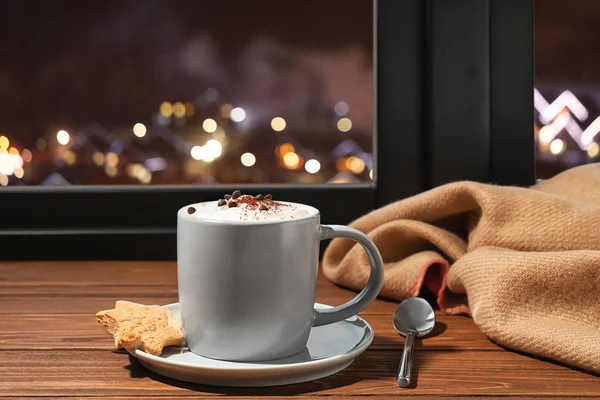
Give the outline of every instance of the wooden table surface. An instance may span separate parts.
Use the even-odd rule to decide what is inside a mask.
[[[531,398],[572,396],[600,398],[600,377],[506,350],[490,342],[476,327],[468,317],[437,314],[438,323],[433,335],[417,346],[414,366],[416,386],[403,390],[396,385],[395,376],[404,340],[391,328],[391,316],[396,304],[378,300],[361,314],[374,328],[376,336],[371,347],[344,371],[333,376],[308,383],[271,388],[244,389],[211,387],[184,383],[162,377],[148,371],[124,351],[115,351],[111,338],[102,326],[96,322],[94,314],[99,310],[112,308],[116,299],[124,299],[147,304],[165,304],[177,301],[176,270],[174,262],[24,262],[0,264],[0,398],[48,397],[75,398],[144,398],[171,399],[190,396],[287,397],[294,395],[335,398],[348,397],[473,397]],[[317,292],[318,302],[336,305],[348,300],[355,293],[336,287],[320,276]]]

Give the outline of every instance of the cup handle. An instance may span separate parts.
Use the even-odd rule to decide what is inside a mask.
[[[315,315],[313,326],[319,326],[328,324],[343,320],[357,314],[365,308],[376,298],[380,291],[383,284],[384,273],[383,260],[374,242],[365,234],[355,229],[346,226],[336,225],[320,225],[320,240],[335,238],[346,238],[351,239],[361,244],[366,251],[370,260],[371,268],[370,275],[366,286],[356,297],[342,305],[327,309],[315,310]]]

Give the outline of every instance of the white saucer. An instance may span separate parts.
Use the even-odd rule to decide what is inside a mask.
[[[203,357],[190,352],[186,347],[169,347],[159,356],[154,356],[137,349],[132,355],[138,358],[141,364],[155,373],[174,379],[189,382],[217,386],[244,387],[259,387],[292,384],[314,380],[334,374],[348,367],[356,357],[365,351],[373,340],[374,334],[370,325],[360,317],[355,316],[346,320],[312,329],[307,346],[303,352],[293,356],[272,361],[253,363],[242,363],[216,360]],[[179,316],[179,303],[166,305],[174,315]],[[316,308],[330,308],[330,306],[316,303]]]

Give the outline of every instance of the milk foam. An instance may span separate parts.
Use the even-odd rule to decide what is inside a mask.
[[[305,218],[318,213],[314,208],[294,203],[280,202],[265,202],[265,205],[270,209],[266,210],[261,210],[257,207],[241,202],[237,207],[219,206],[217,201],[213,201],[190,205],[197,210],[189,217],[206,220],[225,221],[275,221],[299,219]]]

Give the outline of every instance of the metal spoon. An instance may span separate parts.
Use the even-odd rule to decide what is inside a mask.
[[[427,301],[421,298],[415,297],[404,300],[399,304],[394,313],[393,322],[394,327],[397,332],[406,338],[403,352],[397,375],[397,382],[400,387],[407,387],[411,381],[411,371],[415,337],[421,337],[427,335],[433,330],[435,323],[435,315],[433,310]]]

